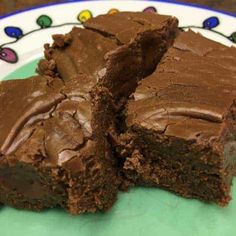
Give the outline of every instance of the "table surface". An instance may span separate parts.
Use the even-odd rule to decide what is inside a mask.
[[[0,15],[1,15],[26,8],[42,4],[54,2],[59,2],[64,0],[0,0]],[[195,3],[207,6],[215,9],[227,11],[232,13],[236,13],[236,0],[181,0],[179,1],[190,3]],[[174,3],[175,0],[173,0]]]

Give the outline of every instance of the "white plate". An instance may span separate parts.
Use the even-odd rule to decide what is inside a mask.
[[[140,188],[133,188],[127,193],[120,193],[118,200],[110,212],[105,213],[89,214],[73,217],[61,209],[53,209],[38,213],[18,210],[5,206],[0,209],[0,236],[90,236],[145,236],[154,236],[158,235],[169,236],[231,236],[236,235],[236,199],[232,200],[227,208],[221,208],[212,204],[206,204],[197,200],[181,198],[162,189]],[[81,21],[89,17],[116,11],[113,9],[130,11],[157,10],[158,13],[177,16],[180,21],[180,27],[191,28],[204,34],[205,36],[229,46],[235,45],[232,41],[236,41],[236,19],[233,15],[192,6],[158,1],[70,1],[65,3],[52,4],[23,11],[0,18],[0,80],[6,76],[10,79],[17,78],[24,78],[31,75],[35,68],[36,60],[43,55],[43,44],[51,41],[51,34],[58,33],[65,33],[71,30],[72,25],[81,25]],[[236,180],[235,178],[232,193],[233,199],[236,195]],[[42,25],[49,27],[43,29]]]

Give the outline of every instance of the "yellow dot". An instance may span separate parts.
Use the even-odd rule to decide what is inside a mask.
[[[114,14],[119,12],[119,10],[114,8],[112,10],[111,8],[108,12],[108,14]]]
[[[77,17],[78,21],[80,21],[82,23],[86,22],[87,20],[93,17],[92,12],[89,10],[84,10],[80,12]]]

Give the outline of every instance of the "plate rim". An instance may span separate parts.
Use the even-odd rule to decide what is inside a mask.
[[[5,19],[9,17],[28,12],[38,9],[44,8],[56,5],[61,5],[73,3],[78,2],[99,2],[104,1],[113,3],[111,2],[113,1],[101,0],[65,0],[62,2],[57,2],[51,3],[41,4],[37,6],[29,7],[21,10],[10,12],[12,13],[5,14],[1,16],[0,15],[0,20]],[[166,3],[170,4],[183,6],[187,6],[192,8],[201,9],[207,10],[215,13],[219,13],[236,18],[236,13],[232,13],[222,10],[218,10],[210,7],[195,3],[186,3],[181,1],[165,0],[143,0],[141,1],[148,2],[159,2]],[[125,0],[128,2],[130,2],[130,0]],[[135,0],[137,1],[139,1],[139,0]]]

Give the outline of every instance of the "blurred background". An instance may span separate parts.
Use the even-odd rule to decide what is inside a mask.
[[[21,10],[25,8],[29,8],[30,7],[48,3],[67,1],[65,0],[0,0],[0,15],[6,14],[14,11]],[[216,9],[221,10],[227,11],[232,13],[236,13],[236,0],[181,0],[181,2],[192,3],[203,5]],[[175,2],[175,0],[171,1]],[[167,0],[170,1],[172,0]]]

